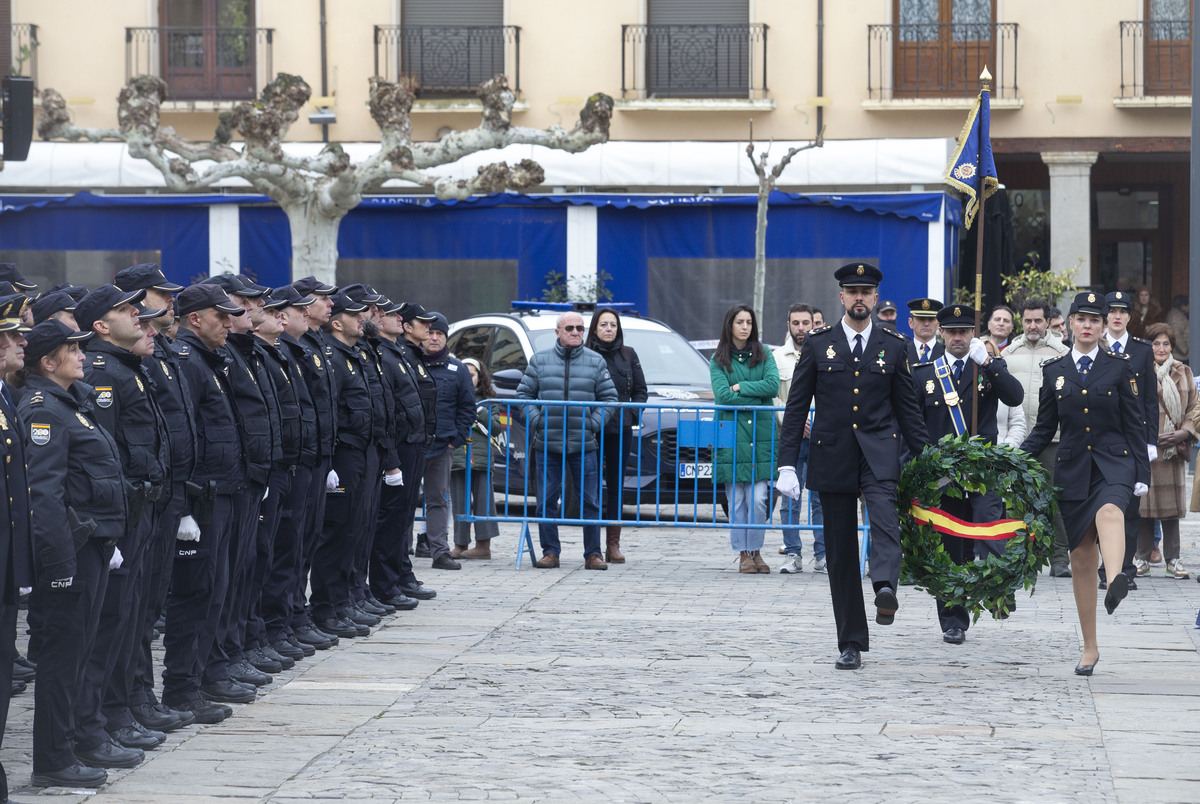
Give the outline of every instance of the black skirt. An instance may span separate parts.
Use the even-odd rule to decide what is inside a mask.
[[[1069,550],[1073,550],[1081,544],[1088,530],[1093,526],[1097,513],[1103,505],[1111,503],[1124,512],[1133,493],[1131,487],[1124,485],[1112,485],[1106,481],[1100,469],[1092,462],[1088,496],[1082,500],[1060,500],[1059,506],[1067,534]]]

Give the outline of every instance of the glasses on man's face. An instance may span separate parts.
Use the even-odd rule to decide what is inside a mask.
[[[582,333],[586,328],[582,325],[564,325],[563,327],[564,331],[569,332],[578,332]]]

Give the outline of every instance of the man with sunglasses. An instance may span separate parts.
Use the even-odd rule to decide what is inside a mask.
[[[531,436],[533,460],[528,463],[538,490],[538,517],[559,519],[559,501],[566,482],[581,490],[581,509],[564,512],[567,519],[599,520],[599,437],[611,408],[578,406],[530,405],[527,410],[526,427]],[[564,400],[572,402],[618,402],[618,396],[604,359],[600,354],[583,346],[585,329],[582,318],[577,312],[566,312],[559,317],[555,330],[557,342],[553,347],[535,352],[515,395],[522,400]],[[542,521],[538,526],[543,557],[534,564],[539,568],[558,568],[561,549],[556,523]],[[607,570],[601,554],[599,524],[588,524],[583,526],[585,569]]]

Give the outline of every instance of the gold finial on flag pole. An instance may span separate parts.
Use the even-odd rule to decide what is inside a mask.
[[[981,74],[980,75],[980,81],[983,83],[990,83],[992,80],[992,76],[986,65],[985,65]]]

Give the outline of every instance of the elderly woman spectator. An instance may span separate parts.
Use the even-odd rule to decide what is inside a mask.
[[[1175,344],[1172,355],[1175,360],[1186,363],[1189,357],[1190,322],[1189,317],[1189,299],[1187,295],[1180,294],[1174,297],[1172,309],[1167,313],[1166,322],[1173,330],[1175,334]]]
[[[1179,520],[1185,515],[1185,475],[1190,456],[1190,447],[1198,440],[1194,417],[1197,405],[1197,392],[1190,368],[1171,357],[1176,334],[1168,324],[1156,323],[1147,327],[1146,334],[1154,353],[1159,401],[1158,457],[1151,464],[1151,481],[1149,491],[1140,504],[1141,517],[1134,560],[1138,575],[1149,573],[1149,558],[1154,545],[1154,520],[1160,521],[1163,535],[1162,548],[1168,577],[1184,579],[1190,576],[1179,558],[1180,544]],[[1198,500],[1194,489],[1191,508],[1199,511]]]

